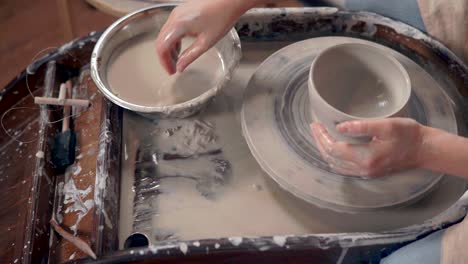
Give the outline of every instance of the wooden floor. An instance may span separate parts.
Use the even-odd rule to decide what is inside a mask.
[[[82,0],[0,0],[0,90],[29,64],[36,53],[47,47],[59,46],[74,38],[84,35],[92,31],[104,29],[116,19],[95,9]],[[70,11],[70,16],[71,26],[73,33],[69,35],[65,21],[61,15],[67,12],[58,12],[64,2],[68,2]]]

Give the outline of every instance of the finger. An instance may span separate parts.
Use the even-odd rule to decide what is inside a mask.
[[[330,148],[329,152],[327,154],[328,156],[327,161],[331,167],[337,172],[342,174],[349,175],[361,176],[363,172],[359,163],[360,162],[359,153],[356,153],[355,148],[352,148],[351,144],[344,142],[335,142]]]
[[[366,172],[362,170],[359,164],[362,150],[359,149],[366,146],[352,145],[345,142],[338,142],[330,135],[322,124],[314,123],[311,126],[311,131],[317,146],[323,158],[329,165],[331,169],[337,173],[345,175],[350,175],[363,177],[366,176]]]
[[[351,162],[358,165],[362,163],[362,161],[369,157],[373,151],[374,145],[368,143],[366,144],[352,144],[344,142],[337,142],[334,146],[331,152],[331,155],[337,158]]]
[[[323,159],[328,163],[329,155],[326,150],[326,144],[322,143],[321,135],[322,131],[321,133],[322,128],[320,124],[316,123],[314,123],[310,125],[311,131],[311,133],[316,143],[316,147],[317,147]]]
[[[362,171],[359,165],[352,161],[347,160],[339,158],[327,152],[324,148],[320,142],[317,146],[324,160],[329,166],[332,171],[339,174],[346,175],[359,176],[363,176],[364,172],[365,171]],[[334,152],[333,149],[332,152]]]
[[[326,163],[330,163],[331,159],[331,157],[328,152],[327,152],[325,148],[326,148],[319,140],[317,137],[316,142],[317,142],[316,145],[323,159]],[[314,137],[316,137],[315,135]]]
[[[317,146],[321,148],[329,156],[335,159],[344,161],[357,163],[360,155],[356,155],[355,150],[358,148],[352,148],[351,144],[344,142],[337,142],[328,132],[323,125],[319,124],[312,124],[312,130],[314,134],[314,138],[316,139]]]
[[[391,119],[381,119],[379,120],[371,120],[363,121],[365,120],[343,122],[343,123],[337,125],[336,128],[340,133],[350,136],[355,136],[353,137],[361,136],[384,137],[388,136],[391,131],[390,127],[391,127]]]
[[[316,145],[323,159],[329,166],[335,172],[343,174],[350,173],[351,168],[340,160],[332,156],[333,148],[334,148],[335,140],[331,137],[323,126],[323,125],[317,123],[311,124],[311,131],[314,138],[316,142]]]
[[[177,63],[177,70],[178,72],[182,72],[194,61],[198,58],[209,49],[209,47],[206,42],[204,37],[202,36],[198,36],[198,38],[186,49],[181,54]]]
[[[181,42],[179,42],[181,41],[177,42],[175,46],[171,51],[171,59],[174,65],[175,68],[175,66],[177,61],[181,50]]]
[[[181,43],[182,38],[186,36],[186,31],[184,27],[179,27],[168,25],[159,33],[156,43],[156,50],[159,57],[161,63],[165,70],[171,75],[176,72],[176,65]]]
[[[168,74],[171,75],[175,73],[176,71],[176,60],[174,60],[173,55],[173,51],[168,47],[166,46],[162,48],[157,47],[157,53],[161,64]]]
[[[362,177],[366,176],[364,171],[358,166],[356,164],[345,162],[336,163],[332,161],[333,162],[328,162],[330,167],[335,173],[348,176],[355,176]]]
[[[322,145],[328,151],[326,152],[331,152],[332,147],[336,140],[331,136],[323,125],[323,124],[314,122],[316,123],[311,123],[311,130],[316,141],[316,143]]]

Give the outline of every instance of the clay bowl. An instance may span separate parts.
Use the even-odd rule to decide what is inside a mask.
[[[315,58],[310,68],[308,85],[312,119],[316,122],[322,122],[330,134],[338,140],[354,143],[368,142],[371,138],[365,137],[352,137],[338,133],[335,125],[345,121],[369,119],[378,119],[392,117],[404,117],[411,94],[411,84],[409,75],[403,66],[392,56],[377,48],[366,44],[354,43],[347,43],[334,46],[323,51]]]
[[[170,105],[165,105],[151,106],[126,99],[121,98],[112,88],[109,84],[107,72],[112,57],[114,52],[118,53],[121,46],[138,37],[146,34],[153,34],[155,39],[171,12],[178,5],[172,4],[163,4],[142,9],[129,14],[116,21],[104,32],[96,44],[92,54],[91,63],[91,74],[93,79],[97,86],[107,99],[124,108],[141,114],[150,118],[158,118],[162,117],[171,118],[183,118],[196,113],[220,92],[229,80],[241,57],[241,49],[239,37],[234,29],[230,30],[227,35],[220,40],[215,46],[218,52],[223,68],[223,73],[220,77],[213,81],[214,85],[201,94],[187,101]],[[155,56],[155,61],[157,58],[155,54],[148,54],[148,56]],[[138,89],[138,87],[129,87],[129,89]]]

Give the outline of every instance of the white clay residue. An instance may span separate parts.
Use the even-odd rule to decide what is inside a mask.
[[[113,225],[111,221],[108,216],[108,215],[105,210],[106,209],[102,209],[102,211],[104,218],[106,226],[108,226],[111,230],[113,227]]]
[[[97,187],[94,191],[94,199],[95,203],[99,208],[101,205],[101,199],[107,195],[106,187],[107,183],[108,174],[103,166],[97,166],[97,173],[96,175]],[[102,122],[101,126],[101,130],[103,134],[100,135],[100,139],[105,141],[110,140],[109,136],[110,126],[110,121],[111,120],[107,119]],[[97,159],[103,161],[105,158],[105,148],[100,147]],[[88,153],[94,153],[95,149],[94,148],[89,150],[88,149]]]
[[[233,244],[234,246],[238,246],[242,243],[243,239],[242,237],[231,237],[227,239],[232,243],[230,244]]]
[[[184,255],[186,255],[188,251],[188,245],[185,243],[180,243],[179,246],[179,248]]]
[[[125,43],[115,50],[111,58],[107,74],[107,80],[114,93],[124,100],[139,105],[148,106],[152,107],[157,106],[166,106],[188,101],[202,94],[208,90],[215,87],[218,82],[223,78],[224,66],[218,51],[214,48],[211,49],[203,55],[187,68],[184,72],[169,76],[161,65],[157,56],[154,43],[156,38],[155,34],[145,34],[134,38]],[[182,42],[182,50],[191,44],[191,40],[185,41]]]
[[[261,251],[266,251],[270,249],[272,247],[268,246],[262,246],[258,248],[260,252]]]
[[[44,158],[44,152],[43,151],[39,151],[36,153],[36,157],[41,159]]]
[[[158,250],[157,247],[151,244],[151,245],[148,246],[149,250],[154,254],[156,254]]]
[[[84,190],[77,189],[73,179],[71,177],[63,187],[63,191],[64,199],[63,204],[67,206],[67,207],[64,213],[77,213],[77,219],[74,225],[69,228],[74,232],[75,236],[77,233],[78,224],[80,223],[84,216],[86,216],[90,210],[94,205],[94,200],[92,199],[85,200],[87,196],[92,192],[92,186],[90,186]],[[63,216],[57,216],[59,223]],[[61,186],[59,183],[59,187]]]
[[[273,240],[279,247],[283,247],[285,245],[286,241],[286,237],[282,236],[275,236],[274,235]]]
[[[82,168],[79,164],[80,163],[77,163],[73,165],[72,170],[73,175],[77,176],[80,172],[81,172]]]

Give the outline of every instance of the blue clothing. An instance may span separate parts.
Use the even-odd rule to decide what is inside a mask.
[[[348,10],[359,11],[365,11],[377,13],[385,16],[408,24],[423,31],[425,31],[424,23],[420,11],[417,0],[400,0],[396,1],[386,0],[343,0],[339,2],[344,2],[344,8]],[[336,6],[336,1],[330,0],[303,0],[304,3],[311,6]]]
[[[442,238],[445,230],[441,230],[434,233],[422,239],[412,243],[396,251],[387,257],[381,260],[380,264],[415,264],[419,263],[430,264],[439,264],[441,257],[441,248]]]

